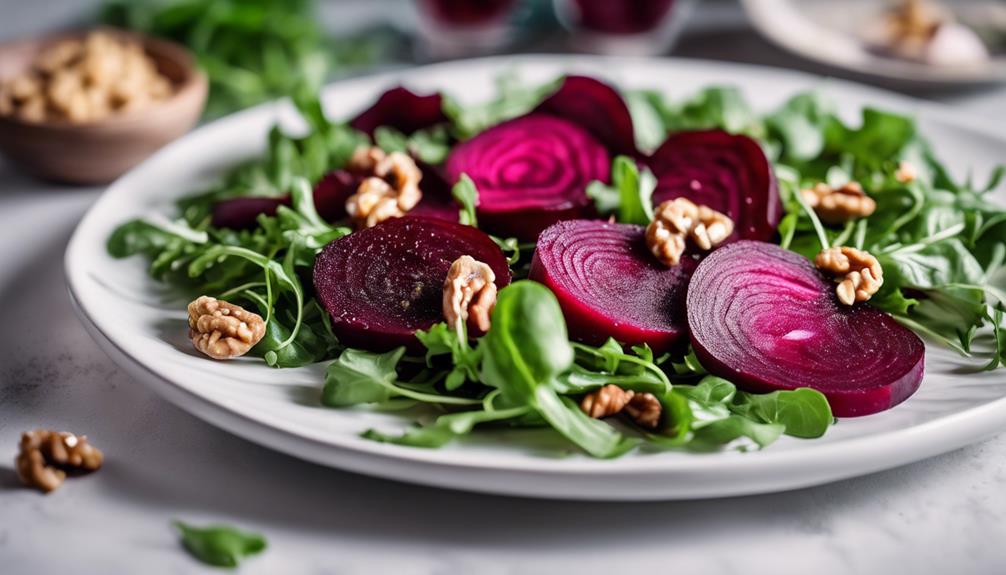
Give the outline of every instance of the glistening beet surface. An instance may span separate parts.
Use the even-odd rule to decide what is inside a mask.
[[[762,392],[810,386],[826,395],[836,417],[867,415],[889,409],[911,396],[922,382],[924,366],[924,345],[920,338],[885,313],[864,303],[849,307],[839,303],[834,293],[834,284],[822,276],[806,258],[770,243],[739,241],[718,249],[704,259],[693,274],[687,296],[687,312],[693,349],[705,368],[749,391]]]
[[[331,317],[333,333],[347,346],[375,351],[385,351],[404,345],[417,352],[423,349],[414,336],[415,331],[442,321],[442,287],[451,263],[461,255],[468,255],[489,265],[495,271],[497,288],[508,285],[511,278],[506,259],[500,248],[484,233],[472,227],[437,219],[408,216],[387,221],[374,227],[358,231],[330,243],[317,256],[314,269],[314,286],[318,298]]]
[[[472,178],[479,191],[478,215],[480,227],[501,236],[513,236],[525,241],[534,241],[542,230],[555,222],[591,215],[593,203],[584,190],[592,180],[609,181],[610,160],[607,150],[585,129],[564,119],[542,114],[533,114],[502,123],[487,130],[454,148],[446,163],[447,179],[454,184],[464,173]]]
[[[426,95],[419,95],[399,85],[383,93],[374,104],[349,122],[350,126],[372,136],[378,127],[385,126],[393,128],[407,135],[415,132],[448,121],[442,110],[442,96],[438,93]]]
[[[667,269],[648,252],[642,226],[583,220],[559,222],[541,233],[532,264],[529,278],[544,284],[555,293],[563,310],[571,337],[576,340],[597,345],[612,337],[624,344],[647,344],[658,354],[673,348],[686,335],[685,302],[689,276],[696,266],[696,260],[689,256],[684,257],[680,265]]]
[[[593,78],[582,76],[568,76],[563,81],[558,90],[536,107],[535,112],[548,114],[566,119],[580,126],[588,131],[614,155],[620,154],[636,157],[639,153],[635,141],[634,125],[628,108],[621,96],[614,88]]]
[[[724,213],[734,221],[735,227],[732,239],[749,239],[767,241],[773,237],[783,213],[783,209],[771,164],[757,142],[745,135],[734,135],[719,130],[682,132],[670,136],[650,157],[649,164],[658,181],[653,197],[654,205],[681,196]]]

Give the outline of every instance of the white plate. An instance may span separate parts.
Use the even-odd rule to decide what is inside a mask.
[[[927,376],[918,394],[888,413],[839,421],[822,440],[784,439],[761,452],[631,454],[615,461],[598,461],[575,453],[561,458],[544,449],[531,450],[503,435],[483,433],[436,451],[373,443],[357,435],[371,426],[387,430],[407,427],[406,419],[361,409],[331,410],[318,405],[324,365],[276,371],[253,359],[222,363],[197,357],[186,337],[184,303],[147,277],[143,259],[113,260],[105,251],[105,241],[118,223],[152,213],[171,213],[173,200],[197,190],[238,162],[262,154],[269,126],[290,111],[283,104],[258,107],[211,124],[172,144],[110,187],[83,219],[71,241],[65,258],[69,285],[85,323],[110,356],[138,380],[150,385],[166,398],[207,421],[253,441],[308,460],[366,474],[450,488],[528,496],[615,500],[669,499],[737,495],[799,488],[882,470],[938,454],[984,438],[1006,425],[1006,380],[1002,372],[962,374],[960,360],[951,352],[931,347],[927,353]],[[917,114],[922,128],[959,175],[971,166],[982,175],[1006,155],[1006,140],[964,125],[944,111],[872,89],[765,68],[692,61],[551,57],[520,57],[456,62],[339,83],[327,88],[324,99],[330,116],[346,117],[372,101],[381,90],[401,81],[418,90],[445,89],[470,101],[489,97],[493,78],[514,65],[530,80],[545,80],[570,71],[590,73],[629,87],[652,87],[681,98],[712,82],[738,84],[759,109],[775,106],[796,91],[816,87],[830,93],[851,118],[867,103]]]
[[[934,66],[879,55],[868,50],[861,40],[862,31],[866,23],[873,22],[877,14],[887,7],[887,3],[867,0],[741,0],[755,28],[775,44],[798,55],[831,67],[848,71],[859,77],[898,87],[962,87],[1006,81],[1006,57],[999,55],[984,64],[969,66]],[[981,17],[981,11],[994,2],[990,0],[965,0],[950,3],[963,20],[971,21]]]

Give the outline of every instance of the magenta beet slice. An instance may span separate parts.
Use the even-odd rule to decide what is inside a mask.
[[[349,122],[350,126],[372,136],[377,128],[383,126],[394,128],[408,136],[414,132],[448,121],[442,110],[442,98],[441,94],[420,95],[400,86],[391,89],[382,94],[374,104]]]
[[[733,135],[719,130],[676,133],[668,138],[650,158],[649,165],[658,181],[653,197],[654,204],[679,197],[685,197],[699,204],[703,204],[726,214],[736,223],[733,239],[769,240],[774,236],[783,211],[772,167],[758,143],[745,135]]]
[[[645,229],[641,226],[584,220],[559,222],[540,233],[531,268],[530,278],[544,284],[554,292],[562,308],[571,338],[597,346],[612,337],[624,344],[638,345],[646,343],[658,354],[671,349],[686,335],[685,302],[689,277],[697,264],[693,258],[685,256],[679,266],[668,268],[662,265],[650,254],[645,243]]]
[[[313,195],[316,210],[323,219],[329,222],[334,222],[347,217],[345,206],[346,200],[358,189],[363,177],[341,169],[332,171],[321,178],[315,185]]]
[[[436,219],[410,216],[387,221],[372,228],[363,229],[331,242],[317,256],[314,269],[314,284],[317,296],[331,317],[333,331],[343,345],[375,351],[385,351],[403,345],[415,352],[422,351],[422,346],[414,336],[415,331],[442,321],[442,287],[451,263],[461,255],[468,255],[489,265],[495,271],[497,287],[501,288],[509,284],[511,277],[505,255],[488,235],[473,227]]]
[[[687,314],[693,348],[700,362],[712,373],[730,380],[743,389],[757,393],[808,386],[825,394],[836,416],[846,417],[866,415],[889,409],[913,395],[922,381],[924,366],[924,345],[920,338],[885,313],[866,304],[841,305],[834,293],[834,283],[823,277],[806,258],[775,245],[761,242],[739,241],[718,249],[702,260],[691,280],[687,297]]]
[[[256,228],[258,224],[257,219],[259,215],[275,216],[279,206],[291,204],[288,195],[280,198],[258,197],[242,197],[229,199],[217,202],[212,208],[211,223],[214,227],[239,230]]]
[[[593,180],[608,181],[610,168],[609,155],[603,146],[586,130],[564,119],[542,114],[534,114],[501,123],[458,145],[451,153],[446,163],[447,179],[454,184],[463,173],[472,178],[479,191],[478,219],[480,227],[500,236],[513,236],[525,241],[534,241],[541,230],[558,221],[591,215],[592,202],[585,192],[586,185]]]
[[[586,129],[615,155],[621,154],[636,157],[639,153],[635,141],[634,127],[628,107],[617,91],[612,87],[593,78],[582,76],[567,76],[557,91],[545,100],[534,111],[548,114],[566,119]]]

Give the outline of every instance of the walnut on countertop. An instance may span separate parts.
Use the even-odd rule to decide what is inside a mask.
[[[197,350],[212,358],[222,360],[242,356],[261,340],[265,333],[265,322],[259,315],[248,311],[237,305],[208,296],[201,296],[188,305],[189,336]]]
[[[52,430],[38,429],[33,431],[23,433],[19,446],[20,451],[15,461],[17,475],[24,484],[47,493],[60,487],[69,473],[81,473],[94,471],[100,468],[103,462],[103,453],[89,443],[86,436],[78,436],[68,432],[57,432]]]
[[[495,282],[495,274],[490,266],[467,255],[464,255],[455,260],[450,267],[443,288],[443,314],[448,325],[456,328],[459,322],[466,324],[470,333],[480,335],[488,332],[490,325],[490,315],[496,304],[497,288]]]
[[[836,291],[837,296],[841,303],[850,306],[857,302],[868,301],[880,288],[883,284],[883,270],[877,258],[865,251],[843,246],[829,248],[819,253],[815,259],[815,264],[818,268],[834,277],[837,284]]]

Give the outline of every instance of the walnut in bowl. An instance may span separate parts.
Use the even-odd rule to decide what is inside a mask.
[[[72,183],[97,184],[113,180],[170,141],[186,133],[198,120],[206,100],[207,81],[185,49],[173,43],[112,29],[72,33],[41,40],[16,41],[0,45],[0,150],[18,165],[43,178]]]

